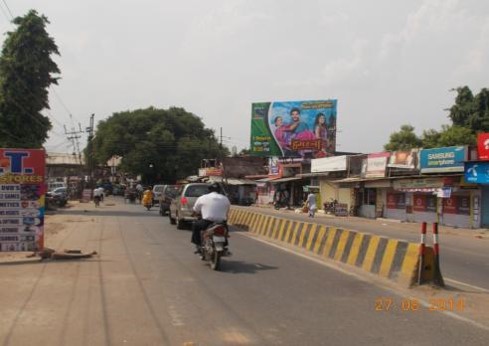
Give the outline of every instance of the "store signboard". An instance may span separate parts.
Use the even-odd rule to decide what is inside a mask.
[[[387,209],[405,209],[406,207],[406,201],[405,197],[406,197],[404,193],[388,193],[387,196]]]
[[[409,169],[414,169],[418,168],[418,163],[419,149],[413,149],[409,151],[397,151],[393,152],[389,159],[388,167],[396,168]]]
[[[436,196],[431,194],[414,194],[413,197],[413,211],[418,212],[436,212]]]
[[[478,154],[479,161],[480,160],[489,160],[489,133],[480,133],[477,138]]]
[[[311,159],[311,172],[314,173],[324,172],[343,171],[347,171],[347,156],[334,156],[336,157],[331,157],[316,159]]]
[[[464,176],[467,183],[485,184],[489,184],[489,162],[465,162],[465,172]]]
[[[0,251],[35,251],[43,249],[44,235],[44,208],[46,187],[45,182],[45,151],[41,149],[0,149]]]
[[[385,177],[385,173],[387,164],[390,154],[391,153],[375,153],[373,154],[369,154],[367,158],[366,170],[365,171],[365,177],[371,178],[372,177]]]
[[[421,150],[420,155],[420,169],[421,173],[455,172],[464,172],[464,161],[466,161],[467,155],[467,151],[465,146],[453,146],[449,147],[428,149]]]

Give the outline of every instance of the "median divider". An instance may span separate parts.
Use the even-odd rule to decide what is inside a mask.
[[[348,230],[310,222],[289,219],[261,213],[240,208],[232,208],[228,220],[229,224],[257,235],[271,240],[281,242],[325,258],[360,268],[368,272],[398,283],[404,286],[410,287],[418,282],[419,254],[419,244],[378,236],[366,233]],[[432,270],[433,265],[431,257],[426,257],[421,272]]]

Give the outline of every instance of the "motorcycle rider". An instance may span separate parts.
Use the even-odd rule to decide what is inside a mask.
[[[153,193],[151,187],[147,187],[147,188],[143,195],[142,202],[143,206],[147,207],[148,206],[152,206],[153,198],[154,198]]]
[[[230,200],[223,194],[221,194],[221,188],[218,183],[213,183],[208,188],[210,192],[198,198],[194,205],[193,210],[195,214],[201,214],[202,218],[194,222],[192,232],[191,242],[195,244],[197,248],[196,253],[201,253],[201,232],[211,225],[213,223],[217,223],[226,222],[227,220],[230,207]],[[226,240],[226,246],[227,244],[227,238]]]

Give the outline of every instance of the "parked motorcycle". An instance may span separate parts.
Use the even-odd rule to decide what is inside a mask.
[[[338,205],[338,201],[336,199],[332,199],[331,197],[330,202],[323,203],[324,211],[328,214],[335,214],[337,205]]]
[[[210,265],[213,270],[219,270],[221,263],[221,257],[229,254],[229,253],[226,247],[227,243],[228,232],[227,223],[214,223],[209,226],[206,230],[202,231],[201,236],[202,241],[201,252],[201,258],[202,260],[210,262]]]

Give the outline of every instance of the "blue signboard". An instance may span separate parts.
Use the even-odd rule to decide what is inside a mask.
[[[466,147],[462,146],[455,146],[451,147],[424,149],[420,151],[420,165],[421,173],[453,172],[464,172],[464,162],[466,159]]]
[[[489,162],[466,162],[465,165],[465,182],[470,183],[489,184]]]

